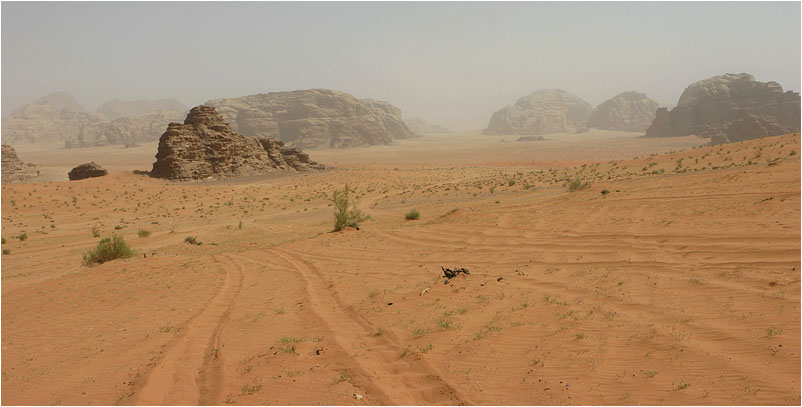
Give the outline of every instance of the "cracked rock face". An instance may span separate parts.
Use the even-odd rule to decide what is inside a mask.
[[[658,104],[642,92],[629,91],[620,94],[602,103],[591,111],[587,126],[599,129],[635,132],[643,132],[648,128],[655,118]]]
[[[755,115],[774,122],[790,131],[797,131],[800,127],[800,94],[789,91],[785,92],[777,82],[758,82],[749,73],[720,75],[696,82],[687,87],[679,99],[677,107],[668,112],[668,120],[659,114],[646,133],[646,137],[685,136],[694,134],[704,137],[720,134],[738,117],[740,111],[748,109]]]
[[[553,89],[546,89],[537,91],[521,98],[514,105],[508,106],[494,113],[484,133],[502,135],[506,134],[515,135],[538,135],[556,133],[572,133],[586,126],[592,107],[589,103],[565,91]]]
[[[2,145],[2,183],[18,183],[28,181],[40,175],[40,172],[35,165],[28,163],[23,163],[18,157],[14,148],[8,145]]]
[[[276,171],[300,171],[325,169],[323,165],[310,160],[308,155],[295,148],[286,147],[281,141],[244,136],[233,130],[217,112],[215,108],[208,106],[198,106],[191,110],[183,123],[170,123],[160,139],[158,151],[151,173],[153,177],[175,180],[191,180],[264,174]]]
[[[339,148],[383,144],[391,144],[392,140],[410,138],[416,136],[403,121],[400,110],[390,103],[366,99],[358,99],[347,93],[324,89],[311,89],[288,92],[276,92],[233,98],[217,99],[206,102],[206,105],[214,107],[235,131],[247,136],[262,138],[272,138],[298,148]]]

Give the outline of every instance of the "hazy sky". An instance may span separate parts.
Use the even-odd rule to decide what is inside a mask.
[[[458,129],[482,129],[496,110],[539,88],[562,88],[595,105],[625,90],[642,90],[663,106],[673,106],[684,88],[692,82],[718,74],[750,72],[760,81],[777,81],[787,90],[800,90],[800,2],[771,3],[476,3],[449,2],[303,3],[160,3],[156,2],[28,3],[2,2],[2,114],[58,89],[69,92],[90,111],[112,97],[129,100],[174,97],[190,107],[211,99],[294,89],[329,88],[391,102],[401,108],[405,117],[417,117]]]

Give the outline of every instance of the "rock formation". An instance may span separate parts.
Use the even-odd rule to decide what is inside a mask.
[[[791,91],[783,92],[782,87],[776,82],[758,82],[749,73],[721,75],[693,83],[685,89],[678,102],[677,107],[669,112],[668,134],[672,136],[684,136],[693,134],[704,136],[719,134],[726,129],[729,123],[735,120],[739,110],[749,109],[756,115],[765,118],[772,118],[781,126],[793,131],[800,129],[800,94]],[[646,137],[663,137],[667,135],[666,127],[662,123],[658,125],[653,124],[646,132]],[[663,120],[658,113],[658,119]]]
[[[453,133],[453,131],[443,126],[438,125],[430,123],[421,119],[413,118],[411,119],[405,119],[404,121],[408,128],[413,132],[417,134],[444,134]]]
[[[82,180],[82,179],[98,177],[107,175],[108,171],[103,168],[95,162],[91,162],[89,163],[85,163],[73,168],[68,174],[69,180]]]
[[[571,133],[586,125],[592,106],[583,100],[562,90],[550,90],[540,90],[519,99],[515,105],[508,106],[494,113],[484,133],[491,134],[537,135],[555,133]]]
[[[127,116],[118,118],[109,122],[95,122],[82,124],[75,135],[65,137],[65,148],[74,148],[121,144],[127,146],[133,146],[139,143],[157,140],[169,123],[182,120],[185,116],[185,110],[162,110],[150,112],[136,116]]]
[[[280,170],[293,171],[323,169],[324,166],[311,161],[308,155],[295,148],[287,148],[281,141],[244,136],[233,130],[217,112],[215,108],[208,106],[198,106],[191,110],[183,123],[170,123],[165,133],[160,137],[158,152],[150,176],[175,180],[184,180],[231,177],[236,176],[261,174]]]
[[[70,148],[118,144],[131,145],[137,143],[157,140],[165,127],[170,122],[184,119],[185,109],[181,105],[179,110],[156,110],[133,116],[118,117],[111,121],[101,112],[86,112],[70,95],[63,92],[57,92],[13,111],[12,116],[3,118],[2,123],[3,140],[10,143],[64,142],[65,147]],[[171,99],[150,103],[150,107],[172,104]],[[139,102],[133,102],[135,107],[129,111],[141,108]],[[127,102],[120,102],[124,108],[128,109]],[[110,110],[118,105],[112,102]]]
[[[620,94],[602,103],[591,111],[587,126],[599,129],[635,132],[643,132],[648,128],[655,118],[655,113],[658,108],[658,104],[643,93],[632,91],[628,91]]]
[[[2,183],[9,183],[24,182],[32,179],[40,175],[40,172],[35,165],[28,163],[23,163],[18,157],[14,148],[8,145],[2,145]]]
[[[658,108],[656,112],[655,118],[650,126],[646,129],[646,136],[651,137],[671,137],[670,121],[669,112],[667,108]]]
[[[215,107],[235,131],[247,136],[262,138],[273,138],[299,148],[338,148],[391,143],[393,139],[403,139],[415,136],[402,119],[400,110],[389,103],[365,99],[360,100],[347,93],[323,89],[312,89],[288,92],[277,92],[233,98],[210,100],[205,105]]]
[[[775,136],[789,133],[792,131],[777,123],[776,119],[771,116],[762,116],[749,109],[744,109],[739,111],[736,119],[727,126],[726,130],[711,135],[711,144],[722,144],[743,141],[758,138]]]
[[[123,117],[143,115],[150,112],[159,111],[179,111],[183,113],[188,110],[185,106],[173,98],[168,98],[152,101],[145,100],[131,101],[125,101],[118,99],[114,99],[106,102],[98,108],[98,112],[102,113],[107,117],[112,120]]]

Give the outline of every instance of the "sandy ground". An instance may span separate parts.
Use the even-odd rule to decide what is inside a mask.
[[[800,138],[798,134],[714,147],[700,147],[704,140],[693,137],[651,140],[620,133],[596,133],[555,136],[544,142],[515,143],[514,138],[465,134],[400,141],[393,146],[310,151],[312,158],[333,166],[325,172],[284,174],[216,182],[174,183],[131,173],[151,168],[156,145],[51,151],[17,147],[21,160],[45,165],[46,181],[2,186],[2,274],[2,404],[210,404],[227,405],[292,404],[628,404],[800,404]],[[347,183],[355,189],[362,209],[372,217],[357,230],[332,233],[331,193]],[[92,267],[82,266],[82,255],[97,243],[92,227],[103,237],[121,233],[138,255]],[[108,177],[68,182],[65,171],[91,159],[110,169]],[[471,273],[445,283],[440,267],[467,267]],[[570,193],[565,184],[578,176],[590,186]],[[403,215],[416,207],[421,219],[407,222]],[[183,243],[191,235],[203,245]]]

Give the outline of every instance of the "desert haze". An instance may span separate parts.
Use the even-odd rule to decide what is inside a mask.
[[[800,2],[2,2],[2,149],[0,291],[1,405],[801,405],[802,121]]]

